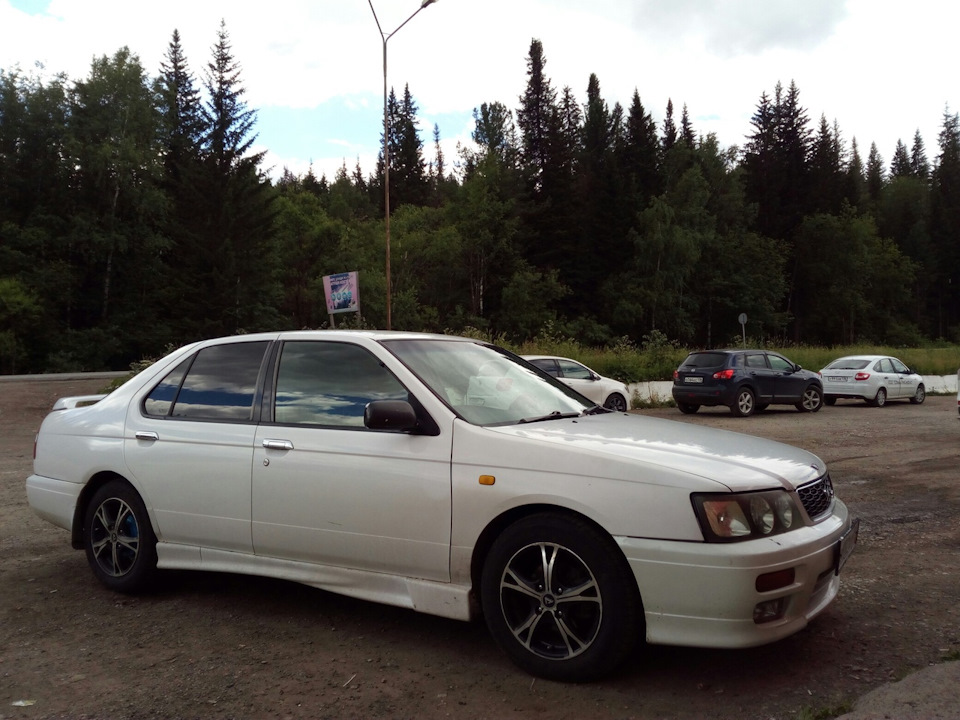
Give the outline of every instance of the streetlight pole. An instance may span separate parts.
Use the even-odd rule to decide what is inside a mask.
[[[424,9],[438,0],[422,0],[420,7],[413,13],[399,26],[389,34],[385,34],[381,27],[371,0],[368,1],[382,39],[383,53],[383,98],[384,128],[383,140],[384,172],[385,233],[386,247],[385,263],[386,285],[386,330],[392,330],[391,305],[391,270],[390,237],[389,160],[389,127],[387,65],[387,41]]]

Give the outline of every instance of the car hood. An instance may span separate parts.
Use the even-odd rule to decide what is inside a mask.
[[[634,469],[621,479],[651,482],[653,478],[664,478],[664,482],[676,482],[679,474],[687,477],[685,484],[701,490],[721,490],[717,483],[732,491],[745,491],[783,487],[791,489],[820,477],[827,470],[822,460],[810,452],[768,439],[681,422],[621,413],[599,415],[490,428],[500,433],[536,441],[550,446],[549,451],[538,457],[537,466],[561,472],[571,464],[571,454],[590,454],[596,474],[615,476],[623,474],[625,464]],[[639,466],[651,472],[636,471]]]

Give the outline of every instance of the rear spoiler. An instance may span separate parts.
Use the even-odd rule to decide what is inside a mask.
[[[92,405],[106,397],[106,394],[65,397],[58,399],[55,403],[52,409],[53,411],[77,408]]]

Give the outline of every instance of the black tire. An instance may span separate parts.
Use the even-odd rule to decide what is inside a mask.
[[[925,392],[925,388],[923,384],[920,384],[917,389],[915,395],[909,400],[913,404],[922,404],[924,401],[926,396]]]
[[[628,408],[626,398],[622,395],[618,393],[612,393],[605,402],[603,406],[616,412],[626,412]]]
[[[801,412],[817,412],[823,407],[823,393],[821,389],[815,385],[810,385],[805,389],[800,402],[795,404],[796,409]]]
[[[507,528],[494,542],[483,566],[481,597],[486,624],[498,644],[518,667],[535,676],[565,682],[587,682],[610,674],[626,659],[643,633],[643,612],[635,580],[621,552],[605,534],[580,519],[551,513],[542,513],[522,519]]]
[[[739,417],[746,417],[752,415],[756,409],[755,397],[752,391],[746,387],[738,389],[734,404],[730,406],[733,414]]]
[[[124,593],[135,593],[148,588],[156,571],[156,539],[144,505],[138,493],[126,482],[115,480],[106,484],[94,493],[86,511],[83,533],[83,539],[88,561],[97,579],[111,590]]]
[[[836,404],[837,398],[836,398],[832,396],[825,396],[824,399],[824,403],[829,406],[833,406]]]
[[[678,409],[684,414],[694,414],[699,410],[700,406],[695,404],[677,403]]]
[[[768,403],[758,403],[755,408],[755,412],[760,412],[764,411],[768,408],[770,404]]]
[[[874,398],[870,403],[875,407],[882,407],[886,404],[887,396],[886,389],[881,387]]]

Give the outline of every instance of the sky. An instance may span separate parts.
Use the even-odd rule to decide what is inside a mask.
[[[406,84],[417,104],[425,158],[433,161],[433,129],[438,126],[446,168],[455,165],[458,145],[469,145],[475,107],[496,101],[515,111],[527,81],[527,60],[532,39],[542,41],[546,74],[556,91],[568,87],[583,104],[590,73],[597,75],[605,102],[629,108],[635,89],[660,128],[670,99],[678,121],[685,104],[696,134],[714,133],[722,146],[743,145],[762,92],[772,96],[777,83],[796,84],[814,130],[822,117],[838,125],[847,147],[855,137],[864,161],[873,142],[888,165],[899,139],[909,148],[918,129],[933,162],[945,111],[954,114],[960,106],[960,75],[955,50],[960,18],[960,3],[955,0],[661,0],[439,0],[419,11],[421,0],[293,0],[210,2],[206,0],[0,0],[0,70],[66,74],[71,81],[87,78],[92,60],[128,46],[151,76],[157,76],[175,28],[199,88],[222,20],[226,26],[248,106],[257,113],[255,150],[266,151],[264,167],[275,179],[286,169],[299,176],[310,170],[331,180],[344,163],[351,174],[358,161],[366,177],[374,171],[382,136],[384,66],[382,37],[387,36],[387,83],[401,95]]]

